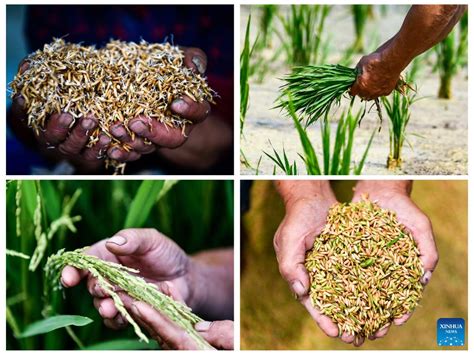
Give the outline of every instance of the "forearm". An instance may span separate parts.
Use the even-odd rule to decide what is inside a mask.
[[[382,194],[387,195],[404,194],[402,195],[410,196],[412,189],[413,182],[410,180],[359,180],[354,189],[354,195],[368,194],[369,196],[373,195],[377,196]]]
[[[307,181],[297,181],[281,180],[275,182],[275,185],[284,202],[286,207],[299,200],[306,199],[323,198],[329,195],[332,196],[333,194],[330,184],[328,180]]]
[[[192,256],[191,261],[192,287],[192,292],[189,303],[189,306],[197,313],[208,320],[212,320],[233,319],[233,304],[234,290],[233,286],[234,278],[233,266],[234,262],[234,254],[233,249],[220,249],[201,252]]]
[[[392,67],[391,69],[396,72],[401,72],[415,57],[429,49],[438,43],[446,37],[458,21],[466,9],[466,5],[413,5],[409,11],[398,33],[388,41],[376,50],[381,53],[383,61]]]

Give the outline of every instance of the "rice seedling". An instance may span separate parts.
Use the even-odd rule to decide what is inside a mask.
[[[388,97],[382,97],[382,102],[390,122],[389,128],[390,144],[390,151],[387,160],[387,168],[390,170],[395,170],[402,166],[402,149],[406,139],[406,128],[411,117],[410,110],[410,106],[415,100],[415,95],[403,94],[398,92],[394,92],[391,97],[391,101]]]
[[[93,306],[86,288],[81,286],[66,292],[66,298],[59,292],[44,293],[49,284],[43,271],[47,257],[63,249],[72,250],[93,244],[116,233],[127,226],[153,228],[172,238],[188,253],[194,253],[201,250],[233,245],[233,181],[125,181],[121,180],[103,181],[85,181],[13,180],[7,183],[6,198],[6,246],[9,251],[6,260],[6,291],[7,309],[6,349],[32,350],[37,349],[51,350],[56,349],[158,349],[157,342],[139,343],[132,328],[117,333],[105,327]],[[49,239],[35,271],[29,269],[31,258],[37,248],[34,218],[39,216],[37,208],[38,194],[41,199],[41,234],[48,234],[54,221],[69,216],[82,218],[73,223],[78,232],[74,233],[64,224],[60,226],[53,238]],[[94,320],[86,326],[68,326],[66,322],[57,330],[27,337],[19,337],[39,321],[46,321],[62,315],[80,315]],[[17,253],[23,257],[12,256]],[[21,233],[17,237],[17,228]]]
[[[372,5],[351,5],[352,12],[355,32],[355,39],[352,47],[353,47],[354,51],[361,54],[364,50],[364,33],[367,21],[371,14],[372,9]]]
[[[249,83],[249,78],[252,73],[252,69],[250,63],[251,56],[254,52],[258,42],[258,36],[257,38],[252,46],[250,46],[250,32],[251,16],[249,15],[247,22],[246,30],[245,34],[244,45],[240,57],[240,134],[242,135],[245,122],[245,119],[249,105],[249,94],[250,90]]]
[[[293,68],[292,72],[283,78],[285,82],[280,88],[280,94],[276,108],[283,108],[289,111],[289,103],[292,102],[295,111],[305,122],[305,127],[307,127],[328,113],[334,104],[339,104],[343,95],[347,92],[356,80],[358,73],[358,69],[339,65],[325,65],[310,65]],[[400,77],[395,90],[403,93],[411,87]],[[374,102],[376,106],[380,121],[382,121],[379,99],[375,99]]]
[[[267,48],[272,46],[271,40],[274,29],[273,24],[274,19],[277,15],[278,9],[278,5],[268,4],[258,6],[260,9],[259,27],[260,29],[260,42],[259,46],[262,48]]]
[[[285,18],[281,13],[279,17],[284,30],[284,34],[277,33],[285,50],[287,58],[287,62],[291,65],[307,65],[311,63],[319,63],[324,61],[324,51],[319,51],[323,48],[322,41],[322,35],[325,22],[330,10],[330,5],[291,5],[290,10]]]
[[[370,201],[367,195],[360,201],[353,203],[338,203],[330,208],[324,228],[320,235],[316,236],[312,249],[307,252],[305,265],[310,277],[310,296],[313,306],[336,323],[340,334],[345,332],[358,337],[368,337],[395,319],[412,312],[421,300],[423,288],[420,280],[423,273],[423,268],[414,239],[404,226],[398,222],[395,212],[380,208],[377,204]]]
[[[461,67],[466,67],[468,60],[468,12],[466,11],[460,20],[459,25],[459,42],[457,51],[457,55],[458,63]]]
[[[440,78],[440,85],[438,93],[438,98],[450,99],[452,96],[452,79],[455,74],[457,70],[457,66],[455,44],[455,37],[454,32],[452,32],[437,45],[437,49],[438,61],[437,65],[439,70]]]
[[[342,96],[350,88],[357,78],[357,69],[338,65],[307,65],[293,68],[292,72],[284,78],[285,83],[280,89],[278,108],[285,108],[288,112],[290,100],[295,111],[295,113],[305,118],[305,126],[307,127],[322,117],[329,111],[333,104],[339,104]]]
[[[61,286],[60,279],[63,268],[68,265],[72,266],[78,269],[88,271],[91,275],[97,279],[98,283],[105,292],[112,298],[117,309],[133,327],[136,334],[140,339],[148,343],[148,339],[126,309],[120,297],[115,290],[117,287],[128,294],[133,298],[144,302],[148,304],[165,315],[178,326],[184,330],[196,343],[202,349],[213,349],[201,336],[194,328],[194,325],[202,320],[201,318],[192,313],[190,308],[176,301],[159,291],[155,285],[146,282],[143,278],[132,275],[139,274],[140,271],[126,267],[122,265],[102,260],[94,256],[86,255],[84,248],[74,251],[65,252],[63,248],[55,254],[49,257],[44,269],[47,279],[51,282],[53,290],[60,290]]]
[[[276,175],[276,167],[280,168],[286,175],[298,175],[298,171],[297,166],[295,160],[291,163],[289,160],[284,147],[282,154],[279,154],[271,144],[271,146],[273,151],[272,154],[265,152],[262,152],[276,164],[273,170],[273,175]]]
[[[111,135],[110,128],[114,123],[121,122],[127,127],[128,121],[140,115],[148,116],[150,120],[156,120],[169,127],[178,127],[183,129],[190,122],[171,112],[168,108],[175,98],[186,96],[197,102],[208,101],[212,103],[215,94],[201,75],[184,66],[184,54],[179,48],[168,44],[150,44],[144,41],[140,43],[116,41],[112,40],[103,48],[97,49],[92,46],[68,43],[61,39],[56,39],[51,43],[29,55],[26,60],[29,64],[25,71],[17,74],[11,84],[12,96],[21,94],[25,101],[25,107],[28,117],[28,124],[37,133],[45,127],[46,121],[51,114],[65,112],[71,114],[74,119],[91,115],[98,119],[98,127],[91,134],[88,146],[92,146],[98,142],[100,133],[104,133],[112,139],[112,144],[127,149],[131,148]],[[113,160],[106,159],[106,165],[115,168],[117,172],[122,172],[125,165]]]
[[[333,145],[331,148],[331,123],[328,117],[328,112],[320,121],[320,125],[322,152],[322,165],[310,140],[306,129],[302,126],[293,106],[290,98],[289,101],[289,111],[299,135],[301,145],[303,149],[303,154],[299,154],[305,165],[307,174],[312,175],[348,175],[352,172],[356,175],[360,175],[363,169],[375,132],[373,132],[369,140],[359,163],[353,165],[352,152],[354,141],[354,134],[363,114],[362,108],[356,115],[352,115],[352,107],[353,99],[347,111],[342,113],[338,122]],[[273,155],[264,153],[276,163],[278,167],[288,175],[297,172],[296,163],[290,164],[288,159],[283,149],[283,160],[274,149]]]

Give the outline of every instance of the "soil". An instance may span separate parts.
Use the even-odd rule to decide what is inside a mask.
[[[376,133],[362,173],[366,175],[467,175],[468,150],[467,95],[467,68],[462,68],[452,80],[453,96],[450,100],[436,98],[440,79],[437,72],[432,72],[436,54],[430,51],[423,58],[419,72],[416,78],[417,101],[411,106],[411,119],[407,127],[407,142],[402,151],[403,163],[401,169],[390,171],[385,167],[389,150],[389,120],[385,113],[380,132]],[[256,174],[265,175],[273,174],[274,164],[263,152],[272,152],[272,146],[280,153],[284,148],[291,162],[296,160],[299,174],[305,174],[305,168],[302,160],[298,155],[302,150],[298,136],[291,120],[277,109],[272,109],[279,94],[278,88],[282,83],[280,78],[290,70],[282,53],[276,61],[270,64],[271,69],[260,84],[253,76],[250,81],[250,94],[249,107],[241,140],[241,161],[245,158],[249,164],[241,163],[241,174]],[[348,6],[333,6],[326,23],[326,32],[330,39],[327,63],[338,63],[343,53],[354,41],[352,17]],[[381,14],[380,8],[376,7],[375,16],[367,24],[366,54],[394,35],[400,26],[409,7],[403,6],[386,6],[386,15]],[[356,131],[353,152],[354,163],[360,160],[372,132],[381,126],[374,106],[365,117]],[[257,27],[258,9],[254,7],[242,6],[241,11],[241,28],[244,32],[249,13],[252,12],[252,21],[251,34],[255,35],[258,31]],[[316,151],[321,151],[319,124],[315,123],[308,128],[309,135]],[[349,99],[342,99],[340,107],[332,108],[332,133],[334,133],[339,115],[347,107]],[[263,53],[269,60],[280,45],[278,38],[274,33],[272,40],[273,47]],[[355,54],[352,65],[356,64],[362,54]],[[278,19],[274,20],[276,31],[281,31]],[[280,6],[282,12],[286,11],[285,6]],[[329,33],[328,29],[340,29]],[[277,175],[284,172],[276,170]],[[244,34],[240,34],[243,42]]]

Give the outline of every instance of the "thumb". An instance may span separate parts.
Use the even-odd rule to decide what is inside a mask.
[[[195,328],[206,341],[210,344],[216,348],[221,349],[232,350],[234,347],[234,335],[233,328],[234,324],[233,321],[227,320],[223,321],[217,321],[211,322],[203,321],[196,324]]]
[[[152,251],[161,246],[166,237],[154,229],[147,229],[132,228],[126,229],[120,231],[112,237],[107,240],[105,244],[107,249],[112,253],[119,256],[135,255],[140,256]]]

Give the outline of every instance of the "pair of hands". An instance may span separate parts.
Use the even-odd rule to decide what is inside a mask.
[[[154,229],[126,229],[119,232],[110,239],[100,241],[89,248],[86,253],[107,261],[123,264],[128,267],[140,270],[140,274],[147,282],[155,284],[159,290],[177,301],[185,304],[192,308],[194,312],[203,311],[203,303],[216,301],[203,299],[202,287],[210,287],[202,282],[204,270],[206,266],[201,260],[189,256],[173,241]],[[147,304],[136,300],[119,290],[118,293],[126,308],[137,323],[147,331],[164,349],[197,349],[197,345],[187,333],[176,325],[165,316]],[[104,292],[95,279],[86,271],[79,270],[67,265],[63,270],[61,276],[61,283],[68,288],[78,285],[83,279],[87,279],[87,288],[93,299],[93,304],[103,319],[106,326],[112,329],[122,329],[128,325],[127,321],[117,310],[112,299]],[[209,322],[205,321],[196,324],[195,328],[213,347],[221,349],[233,349],[233,322],[228,320]],[[209,271],[205,277],[209,279]]]
[[[327,181],[302,181],[296,182],[282,181],[277,183],[277,187],[285,202],[286,214],[277,231],[274,238],[274,244],[280,272],[298,298],[324,333],[331,337],[339,337],[339,331],[337,325],[328,317],[320,313],[318,309],[314,308],[309,297],[310,279],[304,264],[306,251],[312,247],[315,237],[320,234],[325,224],[329,208],[337,202],[335,197]],[[424,286],[428,283],[438,262],[438,255],[430,220],[415,204],[410,197],[411,183],[407,182],[375,181],[360,181],[356,186],[352,202],[361,200],[363,194],[368,193],[370,200],[376,201],[380,207],[394,211],[397,215],[398,220],[411,232],[420,252],[420,257],[424,271],[421,281]],[[340,337],[343,342],[361,346],[365,339],[343,333]],[[375,333],[368,339],[373,340],[383,337],[389,332],[390,324]],[[411,314],[407,314],[394,320],[393,324],[402,325],[410,318]]]
[[[90,172],[100,169],[103,165],[102,159],[106,157],[122,162],[130,162],[139,159],[141,155],[153,153],[160,148],[167,148],[174,149],[183,145],[196,124],[203,122],[208,117],[210,110],[210,105],[207,101],[195,102],[188,97],[184,96],[173,101],[170,106],[170,111],[193,123],[187,126],[184,135],[180,128],[171,128],[157,121],[144,116],[139,116],[130,120],[127,128],[121,123],[116,123],[110,127],[110,133],[117,140],[130,146],[132,150],[128,151],[113,143],[111,138],[104,133],[100,134],[98,142],[93,147],[87,147],[90,135],[98,127],[99,121],[94,116],[90,115],[74,121],[73,116],[67,113],[53,114],[46,120],[46,127],[40,131],[37,139],[42,148],[48,148],[49,153],[54,152],[55,159],[66,159],[83,171]],[[185,66],[203,75],[207,66],[207,58],[204,52],[197,48],[183,48]],[[25,99],[18,95],[13,99],[12,110],[14,119],[26,120]],[[20,64],[19,69],[20,74],[27,69],[29,62],[25,61]],[[135,133],[135,139],[130,136],[129,131]],[[146,139],[152,144],[145,144]]]

